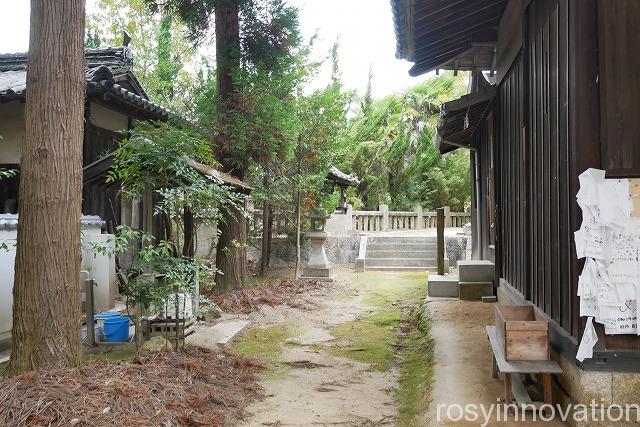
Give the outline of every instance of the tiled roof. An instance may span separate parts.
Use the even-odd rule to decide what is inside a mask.
[[[218,170],[208,165],[203,164],[189,157],[185,157],[187,164],[194,169],[202,174],[212,177],[219,180],[223,183],[235,188],[239,191],[245,193],[250,193],[253,188],[248,185],[243,181],[231,175]]]
[[[124,46],[119,47],[105,47],[85,50],[85,55],[87,64],[87,68],[94,68],[101,65],[105,65],[112,69],[119,69],[123,71],[127,69],[131,70],[133,63],[133,59],[129,49]],[[22,70],[26,69],[27,59],[27,53],[16,53],[0,54],[0,71],[18,70]]]
[[[169,111],[161,106],[148,100],[145,93],[141,89],[141,96],[115,82],[121,76],[129,77],[134,75],[130,70],[132,60],[127,47],[114,48],[86,49],[87,67],[85,74],[87,82],[87,94],[92,95],[100,95],[104,94],[131,107],[143,110],[154,118],[167,119]],[[26,53],[0,55],[0,102],[6,102],[16,99],[24,99],[26,95]],[[136,79],[134,87],[139,85]]]
[[[351,186],[356,186],[360,184],[360,182],[356,175],[352,174],[347,174],[341,171],[335,166],[331,166],[330,171],[325,178],[333,181],[339,184]]]
[[[26,70],[11,70],[9,71],[0,72],[0,98],[14,96],[22,96],[26,88]]]

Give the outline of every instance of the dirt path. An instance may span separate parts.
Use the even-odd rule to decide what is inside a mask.
[[[417,420],[418,426],[476,426],[482,423],[457,421],[460,412],[451,409],[449,420],[445,408],[449,406],[484,405],[487,412],[497,398],[504,395],[503,382],[491,377],[491,351],[485,333],[485,325],[494,324],[494,304],[485,304],[481,302],[474,302],[447,300],[438,300],[427,303],[427,312],[431,321],[431,336],[434,342],[435,367],[431,394],[432,400],[429,409],[425,415]],[[489,426],[497,425],[506,427],[523,426],[531,427],[538,426],[558,427],[565,425],[559,421],[543,422],[515,422],[512,415],[510,421],[490,422]],[[440,407],[440,420],[438,421],[438,407]],[[532,420],[530,412],[527,420]]]
[[[252,317],[252,323],[263,328],[282,327],[291,331],[281,346],[282,352],[277,357],[277,362],[287,368],[266,377],[262,382],[267,398],[247,408],[251,415],[244,425],[249,426],[275,425],[280,426],[338,425],[361,426],[395,425],[396,411],[393,392],[398,380],[398,371],[393,365],[385,369],[378,369],[371,364],[357,361],[359,353],[350,358],[335,354],[339,341],[332,333],[337,325],[350,325],[359,318],[381,312],[380,308],[363,287],[353,283],[354,274],[350,272],[338,272],[338,281],[320,292],[306,297],[301,308],[279,307],[264,307]],[[354,354],[362,349],[353,348]]]

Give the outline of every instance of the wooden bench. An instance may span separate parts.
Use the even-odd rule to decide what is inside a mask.
[[[530,407],[540,408],[543,404],[552,404],[552,385],[551,383],[553,374],[563,374],[562,370],[556,361],[552,360],[536,361],[507,361],[505,357],[503,349],[498,340],[495,326],[486,326],[486,330],[491,346],[493,354],[493,365],[492,374],[494,378],[498,378],[498,373],[503,374],[505,391],[505,403],[512,404],[515,396],[516,403],[520,405],[527,405]],[[519,374],[541,374],[543,379],[544,395],[544,402],[533,402],[527,391]]]

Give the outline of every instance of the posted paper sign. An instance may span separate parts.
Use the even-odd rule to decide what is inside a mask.
[[[637,211],[629,179],[605,179],[605,170],[589,169],[579,176],[580,188],[576,197],[583,214],[583,222],[580,229],[574,233],[577,258],[585,258],[584,267],[578,283],[578,295],[580,299],[580,316],[589,316],[577,357],[580,361],[592,357],[593,347],[597,341],[593,321],[604,325],[606,334],[640,334],[638,326],[637,309],[640,293],[640,219],[634,217]]]

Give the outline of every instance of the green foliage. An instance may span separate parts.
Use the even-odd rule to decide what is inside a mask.
[[[233,76],[236,93],[232,108],[221,108],[221,100],[217,93],[215,70],[207,64],[199,73],[194,98],[196,124],[199,130],[217,143],[218,160],[228,168],[244,172],[254,165],[280,161],[290,155],[298,134],[300,126],[296,111],[296,93],[303,83],[307,75],[306,65],[307,47],[303,46],[299,32],[297,10],[280,0],[255,3],[247,2],[241,9],[242,18],[240,50],[241,66]]]
[[[228,208],[240,209],[240,197],[214,173],[204,174],[194,169],[189,162],[195,160],[215,166],[212,156],[210,143],[191,130],[166,123],[143,123],[133,130],[130,137],[122,141],[120,148],[115,152],[114,164],[108,175],[107,182],[120,182],[122,195],[126,197],[141,197],[151,189],[158,195],[153,214],[163,217],[170,225],[171,231],[164,240],[157,241],[143,232],[126,227],[118,227],[112,249],[96,246],[91,249],[97,252],[113,251],[116,255],[141,246],[130,266],[125,269],[126,281],[123,291],[130,303],[141,304],[146,307],[162,305],[170,293],[191,292],[197,279],[202,282],[205,276],[210,276],[216,271],[199,261],[177,255],[183,252],[185,231],[184,212],[187,208],[193,216],[194,232],[202,225],[222,221],[223,213]],[[152,278],[142,273],[154,273]]]
[[[433,137],[441,104],[464,94],[465,90],[462,78],[457,78],[450,74],[429,79],[399,95],[391,95],[374,103],[364,98],[360,113],[353,119],[349,136],[352,154],[341,162],[344,169],[357,174],[361,180],[357,193],[365,209],[377,209],[378,205],[384,203],[396,210],[408,210],[419,204],[428,209],[448,205],[454,210],[464,211],[470,201],[470,182],[468,154],[463,149],[442,157],[433,143]]]
[[[192,48],[185,33],[186,27],[179,18],[169,13],[169,9],[149,9],[147,0],[97,0],[97,12],[86,16],[86,47],[121,46],[123,41],[123,32],[126,31],[131,37],[130,49],[134,58],[133,68],[136,76],[151,99],[175,112],[184,113],[189,111],[191,89],[194,76],[191,70],[198,68],[199,59]]]

